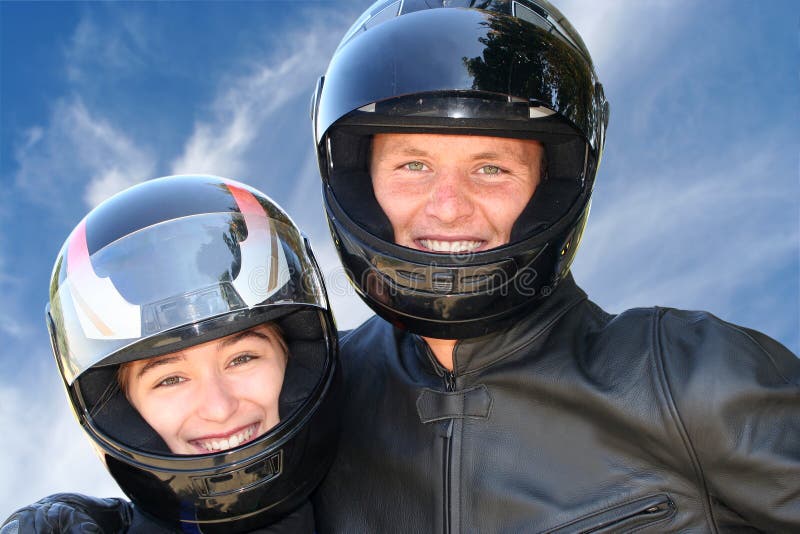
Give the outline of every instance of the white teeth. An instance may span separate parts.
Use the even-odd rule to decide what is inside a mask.
[[[209,452],[215,452],[228,449],[233,448],[251,439],[255,431],[254,426],[250,426],[245,430],[226,439],[225,438],[215,440],[197,441],[197,443]]]
[[[469,241],[465,240],[459,241],[446,241],[422,239],[420,241],[422,246],[432,251],[437,252],[459,253],[464,252],[469,252],[478,248],[484,241]]]

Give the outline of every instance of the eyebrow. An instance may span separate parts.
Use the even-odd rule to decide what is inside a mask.
[[[525,158],[517,150],[510,150],[501,155],[497,152],[488,151],[475,154],[471,156],[471,161],[484,160],[500,160],[508,158],[521,165],[527,165],[531,162],[525,160]]]
[[[185,355],[179,353],[171,356],[155,357],[149,360],[136,374],[136,378],[139,379],[146,373],[158,366],[176,362],[176,361],[180,361],[185,359]]]
[[[185,360],[185,354],[178,353],[171,356],[155,357],[149,360],[136,374],[137,379],[141,378],[145,373],[158,366],[176,362],[177,361]],[[217,348],[221,349],[236,343],[248,337],[256,337],[271,342],[274,340],[270,337],[260,332],[249,330],[224,338],[219,341]]]
[[[501,154],[494,151],[487,151],[474,154],[468,156],[471,161],[486,160],[493,160],[510,159],[521,165],[526,165],[530,163],[522,155],[519,151],[511,150]],[[398,153],[402,157],[414,156],[421,157],[429,156],[429,152],[423,149],[408,144],[404,144],[399,147]]]
[[[260,332],[252,330],[247,330],[222,339],[221,339],[218,344],[217,348],[220,349],[231,345],[237,343],[242,340],[248,337],[255,337],[271,342],[273,341],[273,338]]]
[[[430,155],[426,150],[418,148],[412,145],[406,144],[402,144],[399,148],[400,156],[406,157],[407,156],[417,156],[424,157]]]

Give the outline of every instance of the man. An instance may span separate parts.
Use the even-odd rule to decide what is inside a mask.
[[[375,3],[346,34],[311,102],[327,212],[337,250],[360,296],[380,315],[341,338],[341,351],[345,378],[344,423],[337,458],[314,502],[320,532],[655,532],[798,531],[800,524],[800,361],[780,344],[759,333],[724,322],[707,313],[658,308],[632,310],[613,317],[594,305],[573,282],[569,269],[581,237],[603,147],[609,109],[585,44],[562,15],[545,0],[495,1],[384,1]]]

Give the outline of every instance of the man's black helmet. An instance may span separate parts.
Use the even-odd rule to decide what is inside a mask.
[[[585,44],[561,13],[545,0],[380,0],[367,10],[344,36],[312,98],[312,116],[327,215],[337,250],[354,286],[367,304],[386,320],[421,335],[442,338],[472,337],[490,332],[528,310],[541,298],[547,296],[568,272],[588,215],[591,194],[603,147],[609,109]],[[509,245],[467,256],[430,253],[395,245],[391,225],[374,197],[368,166],[372,134],[389,132],[487,135],[538,140],[546,147],[547,175],[514,225]]]
[[[110,198],[91,211],[72,232],[59,253],[52,273],[47,318],[54,354],[73,409],[81,425],[115,481],[141,511],[169,527],[194,532],[243,532],[270,524],[301,505],[326,473],[335,452],[337,426],[336,403],[338,376],[336,333],[321,276],[307,242],[284,211],[265,195],[239,182],[211,176],[174,176],[144,182]],[[261,437],[226,450],[196,455],[175,455],[126,399],[116,376],[121,363],[173,352],[241,331],[269,321],[277,323],[288,346],[288,359],[279,401],[280,423]]]

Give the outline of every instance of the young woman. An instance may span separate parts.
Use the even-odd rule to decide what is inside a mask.
[[[329,467],[335,448],[337,422],[335,407],[338,376],[335,329],[318,269],[307,243],[287,215],[265,195],[238,182],[210,176],[177,176],[148,181],[116,195],[91,211],[66,240],[53,268],[47,317],[55,358],[77,418],[109,471],[132,502],[65,494],[48,497],[11,515],[0,532],[64,532],[90,528],[105,532],[312,532],[314,519],[307,499]]]

